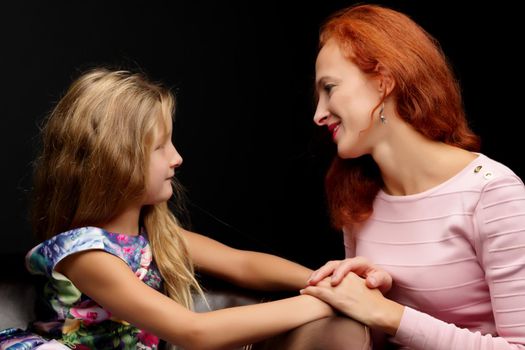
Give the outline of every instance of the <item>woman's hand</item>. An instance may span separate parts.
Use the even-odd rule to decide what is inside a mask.
[[[311,285],[301,290],[301,294],[307,294],[319,298],[346,315],[374,328],[378,328],[394,336],[397,331],[404,310],[403,306],[384,297],[378,289],[370,289],[366,284],[365,280],[352,272],[348,272],[344,278],[335,287],[328,278],[321,281],[315,286]]]
[[[384,270],[372,264],[366,259],[363,257],[356,257],[343,260],[336,260],[327,262],[324,266],[313,272],[308,281],[308,284],[312,286],[316,285],[330,275],[330,284],[333,286],[340,284],[344,277],[351,272],[366,279],[366,286],[373,289],[378,288],[383,294],[389,291],[392,285],[392,277]]]

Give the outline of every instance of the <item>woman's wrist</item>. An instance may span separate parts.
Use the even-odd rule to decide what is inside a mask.
[[[401,322],[402,317],[404,312],[404,306],[398,303],[384,297],[384,301],[380,307],[376,308],[377,312],[373,315],[373,319],[368,326],[379,329],[388,334],[395,336]]]

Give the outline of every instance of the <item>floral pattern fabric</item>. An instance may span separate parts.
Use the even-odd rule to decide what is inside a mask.
[[[71,254],[94,249],[103,250],[122,259],[134,271],[136,276],[149,286],[157,290],[162,290],[162,278],[152,258],[150,246],[145,233],[137,236],[111,233],[97,227],[82,227],[59,234],[33,248],[26,256],[27,269],[33,274],[42,276],[44,281],[42,290],[41,301],[37,308],[37,321],[33,322],[27,329],[33,333],[11,329],[0,332],[0,350],[4,348],[2,343],[12,342],[14,338],[20,339],[14,349],[31,349],[44,346],[46,339],[59,342],[70,348],[77,349],[142,349],[146,350],[158,348],[159,340],[156,336],[135,327],[123,320],[118,319],[87,296],[83,294],[63,275],[54,270],[57,264]]]

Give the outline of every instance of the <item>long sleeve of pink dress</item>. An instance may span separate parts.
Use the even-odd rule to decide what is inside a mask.
[[[392,196],[380,191],[374,203],[374,214],[361,226],[344,232],[347,256],[364,256],[390,273],[395,281],[393,287],[387,296],[406,307],[397,334],[391,340],[402,348],[418,350],[525,349],[525,188],[521,180],[507,167],[483,155],[479,156],[458,174],[441,185],[419,194],[404,196]]]

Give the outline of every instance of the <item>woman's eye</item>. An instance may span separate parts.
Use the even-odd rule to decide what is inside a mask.
[[[326,93],[329,94],[330,94],[332,90],[335,85],[333,84],[325,84],[323,88]]]

